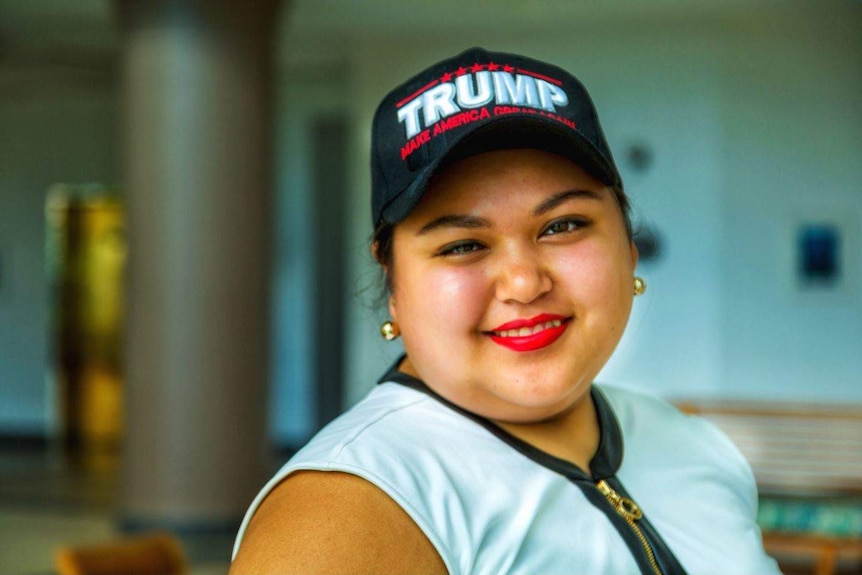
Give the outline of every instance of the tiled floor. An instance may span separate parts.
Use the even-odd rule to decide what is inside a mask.
[[[86,470],[68,463],[62,455],[50,449],[2,449],[0,453],[0,575],[48,575],[54,573],[54,552],[62,545],[86,545],[107,543],[123,535],[117,531],[114,519],[119,484],[115,465],[107,464]],[[191,564],[193,574],[210,575],[227,573],[233,534],[182,537],[186,554]]]

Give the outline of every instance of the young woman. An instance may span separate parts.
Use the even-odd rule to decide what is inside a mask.
[[[557,67],[519,56],[473,49],[428,68],[386,96],[375,115],[372,147],[374,254],[386,277],[391,318],[381,330],[387,339],[401,336],[406,351],[363,401],[324,429],[271,480],[252,504],[238,536],[231,573],[460,573],[588,574],[778,573],[775,562],[764,554],[756,522],[756,490],[749,466],[731,443],[714,428],[650,396],[592,383],[621,338],[635,297],[646,284],[634,275],[638,254],[632,241],[627,199],[588,93],[576,79]]]

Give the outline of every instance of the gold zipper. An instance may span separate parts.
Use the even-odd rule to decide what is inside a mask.
[[[643,517],[643,513],[639,507],[632,499],[622,496],[618,493],[604,480],[601,480],[595,484],[599,491],[603,494],[620,516],[622,516],[630,526],[642,545],[646,553],[653,570],[656,575],[663,575],[658,565],[653,551],[649,543],[640,528],[635,522]]]

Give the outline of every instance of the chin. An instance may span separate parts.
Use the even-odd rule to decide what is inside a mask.
[[[565,410],[580,399],[590,386],[579,389],[568,383],[564,385],[539,385],[533,386],[529,389],[517,388],[500,398],[520,411],[533,413],[544,418],[549,418]]]
[[[496,413],[486,415],[489,419],[503,423],[518,424],[527,424],[538,423],[551,420],[567,412],[571,406],[570,404],[556,405],[537,405],[515,404],[510,403]]]

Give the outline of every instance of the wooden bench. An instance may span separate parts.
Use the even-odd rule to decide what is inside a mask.
[[[763,530],[765,547],[788,573],[802,564],[818,575],[833,575],[839,567],[848,566],[856,573],[862,573],[862,405],[838,405],[735,401],[677,401],[676,405],[684,412],[701,416],[713,422],[733,440],[750,462],[756,478],[761,499],[761,512],[758,519]]]

